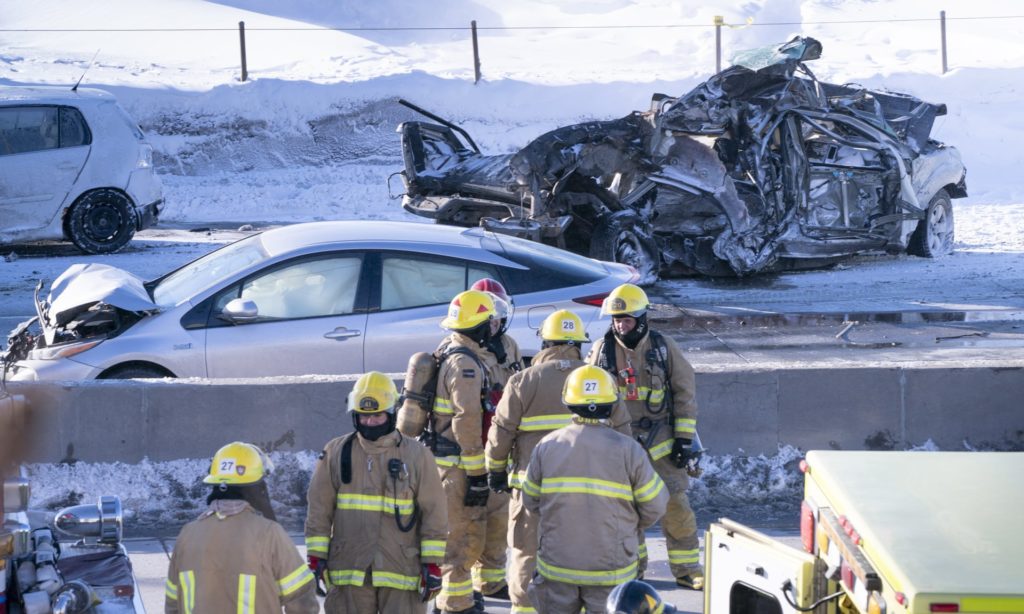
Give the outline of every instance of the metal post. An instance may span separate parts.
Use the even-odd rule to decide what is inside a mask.
[[[245,26],[244,21],[240,21],[239,24],[240,46],[241,54],[241,81],[245,82],[248,76],[247,69],[245,38]]]
[[[474,62],[475,84],[479,82],[481,75],[477,30],[477,25],[475,20],[471,20],[471,26]]]
[[[724,17],[722,16],[716,15],[713,22],[715,27],[716,51],[716,73],[721,71],[721,28],[724,23]]]
[[[940,13],[941,43],[942,67],[942,73],[944,74],[948,72],[947,55],[946,26],[946,14],[943,9]]]

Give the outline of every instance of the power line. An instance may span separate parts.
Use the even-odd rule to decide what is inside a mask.
[[[546,30],[601,30],[705,28],[714,27],[713,24],[624,24],[603,26],[589,25],[574,25],[562,26],[552,25],[512,26],[478,26],[478,30],[503,31]],[[147,33],[168,32],[237,32],[237,27],[217,28],[34,28],[0,29],[0,33],[102,33],[131,32]],[[315,31],[330,32],[401,31],[465,31],[467,26],[378,27],[256,27],[246,26],[246,31],[279,32],[290,32],[294,31],[309,32]],[[762,27],[773,26],[793,26],[936,22],[940,18],[900,18],[902,19],[813,21],[792,21],[737,23],[724,23],[725,26]],[[999,16],[973,16],[957,17],[947,16],[945,21],[996,20],[1024,19],[1024,15],[1003,15]]]

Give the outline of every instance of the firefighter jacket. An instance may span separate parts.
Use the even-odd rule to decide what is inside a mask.
[[[279,524],[263,517],[246,502],[238,500],[215,500],[199,518],[185,525],[176,540],[170,562],[165,590],[165,613],[185,614],[215,612],[234,612],[252,614],[281,613],[282,607],[287,614],[315,613],[319,611],[313,576],[290,538]]]
[[[560,344],[543,349],[535,356],[529,368],[516,374],[510,379],[499,404],[489,434],[486,450],[488,471],[509,471],[508,484],[512,487],[520,489],[532,451],[537,443],[551,431],[569,425],[573,415],[562,403],[562,388],[567,377],[575,369],[586,364],[581,360],[579,346]],[[610,419],[610,426],[631,437],[630,417],[623,404],[616,404]]]
[[[326,558],[330,584],[341,586],[363,586],[367,570],[372,570],[372,586],[419,591],[421,564],[443,562],[447,536],[447,507],[437,468],[431,453],[417,441],[395,431],[375,441],[370,441],[354,433],[333,439],[327,444],[313,473],[307,496],[308,506],[305,530],[307,554]],[[343,481],[345,446],[351,439],[348,484]]]
[[[490,409],[491,400],[496,398],[492,393],[500,390],[507,377],[492,353],[461,333],[454,332],[441,343],[441,348],[447,346],[449,350],[459,347],[468,349],[476,358],[460,353],[450,354],[440,366],[432,419],[434,433],[457,446],[434,447],[437,465],[444,467],[459,467],[472,477],[486,474],[484,451],[484,412]]]
[[[545,579],[583,586],[613,586],[635,578],[638,570],[639,534],[663,515],[669,500],[667,489],[641,446],[630,438],[604,425],[574,417],[574,423],[545,436],[534,449],[523,486],[524,504],[531,513],[539,515],[539,548],[536,562],[538,571]]]
[[[588,363],[597,365],[608,370],[614,375],[619,386],[619,392],[632,418],[634,434],[649,452],[653,461],[670,455],[674,438],[692,439],[696,430],[697,407],[695,400],[695,377],[694,370],[672,338],[649,331],[633,350],[629,349],[610,333],[595,343],[587,359]],[[614,365],[607,364],[605,345],[614,342]],[[660,342],[654,342],[652,335],[658,335]]]

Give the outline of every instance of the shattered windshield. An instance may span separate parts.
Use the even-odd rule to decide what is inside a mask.
[[[821,53],[821,44],[815,39],[798,37],[784,44],[751,49],[738,52],[732,57],[732,65],[741,66],[756,71],[775,65],[793,61],[805,61],[817,59]]]
[[[158,283],[152,290],[154,303],[163,308],[177,305],[217,282],[252,264],[264,259],[268,256],[259,239],[259,234],[235,242],[198,259],[173,272]]]

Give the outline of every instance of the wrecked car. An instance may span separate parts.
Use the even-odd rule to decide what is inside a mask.
[[[579,314],[592,337],[603,334],[610,320],[599,312],[603,299],[619,284],[638,281],[636,270],[622,264],[596,261],[548,246],[484,231],[418,223],[382,221],[326,221],[283,226],[249,236],[203,256],[151,282],[103,263],[74,264],[53,281],[46,295],[41,281],[35,292],[36,316],[22,323],[8,338],[7,356],[13,381],[195,377],[218,378],[348,374],[370,371],[401,372],[414,352],[435,348],[446,333],[439,325],[451,299],[481,278],[499,279],[514,299],[507,332],[518,341],[524,357],[531,357],[540,349],[538,313],[571,308]]]
[[[845,256],[866,251],[906,252],[931,258],[951,253],[954,240],[952,198],[966,197],[965,168],[956,149],[929,138],[935,118],[946,113],[945,105],[928,103],[908,95],[827,83],[817,80],[805,63],[820,57],[823,45],[811,38],[798,37],[782,45],[740,53],[732,65],[679,98],[655,93],[650,110],[607,121],[592,121],[552,130],[513,154],[483,155],[465,130],[408,102],[401,102],[437,122],[409,121],[398,126],[404,159],[402,206],[408,211],[444,224],[475,226],[557,245],[591,257],[633,265],[649,279],[659,274],[734,276],[830,264]]]

